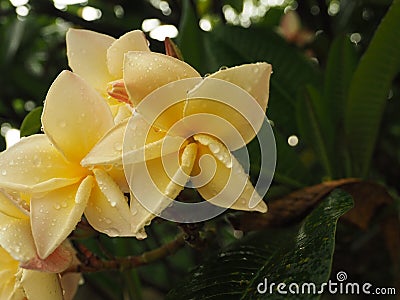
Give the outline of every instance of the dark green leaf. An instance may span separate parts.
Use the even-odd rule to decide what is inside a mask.
[[[357,58],[355,49],[349,38],[346,36],[338,36],[333,42],[330,48],[325,75],[323,101],[323,105],[327,107],[325,111],[326,115],[322,116],[333,122],[337,127],[343,122],[345,105],[351,80],[357,64]]]
[[[329,53],[326,71],[324,87],[323,101],[320,101],[321,107],[319,108],[320,118],[324,131],[328,131],[330,136],[328,147],[331,149],[340,149],[334,152],[332,159],[335,161],[342,161],[346,164],[349,164],[346,154],[347,150],[344,147],[343,124],[346,102],[348,95],[350,83],[357,64],[357,57],[355,48],[346,35],[336,37],[332,44]],[[336,165],[334,172],[337,177],[350,176],[351,172],[342,170],[342,165]]]
[[[20,130],[21,132],[21,136],[28,136],[39,132],[41,127],[41,123],[40,118],[42,115],[43,110],[43,106],[38,106],[27,114],[25,118],[22,122]]]
[[[203,72],[204,68],[202,60],[203,51],[202,46],[202,32],[199,26],[198,19],[196,15],[195,9],[192,5],[190,0],[184,0],[183,2],[182,15],[179,30],[179,35],[177,43],[183,55],[184,60],[190,64],[196,69],[200,72]]]
[[[353,164],[353,176],[365,177],[368,172],[370,163],[383,113],[386,103],[389,90],[393,79],[400,69],[400,39],[398,33],[398,28],[400,28],[400,1],[395,0],[379,26],[367,50],[361,60],[352,80],[346,109],[345,122],[345,130],[350,149],[351,160]]]
[[[292,228],[277,230],[268,230],[251,235],[221,252],[218,256],[212,256],[192,272],[189,278],[168,294],[168,299],[318,299],[319,295],[302,294],[296,295],[279,295],[275,289],[272,295],[268,293],[261,295],[257,292],[257,286],[266,279],[271,283],[285,282],[287,284],[295,282],[300,285],[306,282],[311,282],[318,286],[327,281],[330,275],[335,239],[336,225],[338,218],[352,207],[352,199],[348,194],[340,190],[335,190],[299,225]]]
[[[319,93],[311,87],[309,87],[301,92],[297,103],[296,114],[297,122],[300,135],[300,139],[305,139],[309,147],[313,148],[324,168],[325,174],[323,174],[331,179],[333,174],[332,159],[332,152],[333,148],[332,141],[334,137],[330,127],[331,123],[327,123],[323,122],[323,113],[318,113],[317,105],[321,102]],[[318,110],[322,112],[322,109]]]
[[[41,116],[43,109],[42,105],[41,107],[37,107],[27,114],[21,125],[20,131],[20,135],[23,136],[28,136],[40,132],[41,128]]]

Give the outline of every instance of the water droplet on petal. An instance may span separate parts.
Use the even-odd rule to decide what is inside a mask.
[[[32,162],[35,167],[40,167],[42,163],[41,159],[38,155],[34,155],[33,160]]]
[[[61,208],[60,204],[56,203],[55,205],[54,203],[54,207],[57,211],[58,210]]]
[[[4,177],[7,173],[7,172],[4,168],[1,172],[1,173]]]
[[[67,207],[67,203],[64,201],[61,203],[61,207],[66,208]]]
[[[64,121],[60,121],[58,125],[60,126],[58,127],[65,128],[66,126],[66,122]]]

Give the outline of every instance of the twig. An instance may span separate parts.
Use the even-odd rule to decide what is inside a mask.
[[[163,245],[159,248],[149,251],[137,256],[132,256],[117,258],[110,260],[103,260],[93,253],[83,245],[77,243],[76,245],[78,252],[77,256],[81,263],[77,265],[71,266],[62,273],[79,272],[88,273],[115,270],[119,270],[121,271],[138,267],[158,260],[175,253],[185,245],[184,234],[180,234],[172,241]]]

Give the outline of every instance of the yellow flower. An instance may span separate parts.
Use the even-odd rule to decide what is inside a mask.
[[[9,300],[21,300],[25,299],[32,300],[38,299],[51,300],[63,299],[63,292],[58,274],[23,269],[19,268],[18,261],[14,260],[4,249],[0,247],[0,299]]]
[[[69,29],[66,36],[67,54],[69,65],[74,73],[78,74],[101,94],[104,98],[108,99],[112,111],[117,122],[131,115],[127,105],[118,101],[126,102],[124,90],[121,84],[124,54],[129,51],[149,51],[148,43],[143,32],[139,30],[131,31],[116,39],[107,35],[88,30],[74,29]]]
[[[91,225],[96,229],[112,236],[119,235],[132,235],[130,228],[130,221],[131,217],[127,202],[119,186],[109,174],[103,168],[86,168],[81,166],[80,162],[105,133],[115,124],[109,107],[101,96],[91,87],[77,75],[68,71],[63,71],[55,80],[50,88],[46,97],[42,119],[42,123],[45,134],[38,134],[22,139],[21,141],[0,154],[0,188],[9,191],[19,192],[28,202],[31,216],[30,220],[34,240],[39,257],[44,260],[66,239],[80,220],[83,212]],[[114,143],[108,147],[115,147]]]
[[[254,138],[264,119],[268,98],[271,67],[268,63],[247,64],[218,71],[202,80],[197,71],[184,62],[169,56],[156,53],[135,51],[125,54],[124,67],[124,82],[131,101],[136,107],[136,112],[131,121],[126,120],[113,128],[92,150],[81,162],[85,166],[107,164],[121,165],[123,155],[127,176],[137,183],[132,187],[131,210],[134,216],[132,227],[135,233],[144,235],[143,227],[149,223],[155,215],[165,209],[182,190],[187,180],[191,180],[203,198],[219,206],[242,210],[267,211],[267,206],[255,191],[241,165],[229,151],[242,147]],[[257,106],[260,111],[254,110],[251,120],[246,120],[241,114],[246,108],[235,93],[239,92],[253,96],[251,106]],[[190,93],[185,81],[178,81],[185,78],[198,78],[198,85]],[[122,156],[122,150],[108,147],[107,144],[121,142],[125,135],[125,152]],[[145,193],[149,199],[145,209],[133,196]],[[235,139],[231,132],[236,130],[239,134],[242,144],[231,145],[227,149],[226,144]],[[190,117],[203,114],[212,115],[212,119],[190,119]],[[234,91],[220,90],[218,84],[235,86]],[[144,162],[150,181],[142,173],[143,169],[136,167]],[[230,126],[212,122],[217,119],[225,120]],[[175,83],[167,88],[156,90],[169,83]],[[182,121],[185,125],[179,129],[174,128]],[[213,157],[214,162],[202,158]],[[163,104],[166,109],[159,115]],[[154,184],[156,187],[160,193],[154,192]],[[237,185],[242,188],[237,192]],[[221,100],[214,102],[211,98]],[[257,124],[254,128],[250,123]],[[174,158],[176,163],[170,163]]]
[[[59,275],[55,273],[48,273],[20,268],[21,265],[39,268],[42,270],[60,272],[70,265],[72,258],[70,254],[65,252],[67,257],[63,257],[59,256],[60,252],[44,261],[37,258],[36,251],[30,227],[29,213],[22,208],[18,207],[11,199],[0,191],[0,299],[63,299],[63,295],[59,279]],[[76,280],[71,286],[72,293],[77,284]]]

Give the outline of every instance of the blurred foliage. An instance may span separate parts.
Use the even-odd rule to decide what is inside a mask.
[[[293,190],[330,180],[348,177],[359,177],[381,183],[390,193],[391,203],[387,203],[385,208],[374,211],[374,218],[369,219],[368,228],[359,229],[355,224],[339,223],[333,269],[347,268],[362,282],[364,273],[373,273],[377,267],[387,281],[378,281],[391,287],[400,281],[400,266],[398,242],[400,233],[397,229],[400,186],[400,46],[400,2],[385,0],[307,0],[303,1],[211,0],[172,0],[168,1],[90,0],[84,3],[56,8],[51,0],[32,0],[23,6],[30,12],[25,16],[18,15],[14,6],[8,0],[0,0],[0,122],[22,130],[22,136],[40,131],[40,107],[52,81],[61,70],[68,68],[65,52],[65,32],[69,27],[86,28],[117,37],[129,30],[140,28],[145,19],[159,19],[161,24],[171,24],[180,30],[176,40],[186,61],[194,66],[204,75],[215,71],[222,67],[267,60],[273,67],[268,114],[275,134],[278,157],[275,178],[266,198],[277,202]],[[210,251],[211,255],[206,261],[214,263],[212,254],[222,247],[235,247],[238,234],[223,216],[207,225],[217,229],[217,235],[209,251],[199,251],[186,247],[175,255],[153,264],[130,271],[84,275],[86,284],[80,288],[77,299],[161,299],[187,275]],[[121,256],[138,254],[157,247],[172,239],[177,231],[176,225],[160,220],[150,226],[148,239],[141,241],[130,239],[111,239],[101,235],[77,238],[99,255]],[[300,18],[299,32],[311,32],[315,38],[310,42],[301,44],[296,40],[288,40],[278,33],[281,17],[289,10],[295,10]],[[101,18],[90,22],[82,18],[83,8],[88,5],[101,10]],[[270,239],[250,239],[245,239],[248,247],[259,247],[257,251],[263,252]],[[288,259],[287,255],[297,249],[274,249],[277,264]],[[333,211],[339,211],[345,195],[335,202],[335,196],[327,197],[321,204],[331,203]],[[152,51],[164,52],[163,43],[150,37],[146,31]],[[207,278],[189,277],[186,281],[193,285],[207,286]],[[383,221],[394,215],[396,225],[386,229]],[[369,205],[361,201],[354,209],[362,214]],[[280,270],[279,279],[285,278],[286,271],[267,265],[270,271]],[[273,238],[273,234],[261,227],[259,235]],[[289,136],[296,136],[299,143],[293,146],[288,144]],[[252,142],[248,147],[252,153],[258,148]],[[281,2],[280,6],[269,7],[266,3]],[[335,234],[330,232],[329,242],[334,242]],[[330,258],[325,267],[330,270],[332,262]],[[355,199],[364,198],[358,193],[352,195]],[[302,224],[315,216],[315,210]],[[228,267],[234,270],[236,265],[231,261]],[[202,297],[188,292],[193,299]],[[265,261],[269,253],[260,253]],[[293,235],[295,225],[288,230]],[[0,147],[6,148],[3,138]],[[363,261],[352,258],[363,257]]]

